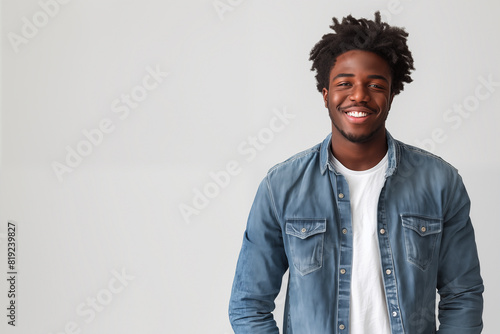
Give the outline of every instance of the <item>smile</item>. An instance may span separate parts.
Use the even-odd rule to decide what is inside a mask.
[[[356,111],[349,111],[351,112],[346,112],[347,115],[352,117],[359,118],[368,116],[368,113],[364,112]]]

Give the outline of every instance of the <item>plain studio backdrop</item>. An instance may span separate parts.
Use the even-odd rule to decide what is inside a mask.
[[[2,278],[7,275],[7,222],[16,222],[16,298],[8,298],[9,285],[5,278],[0,285],[2,333],[196,333],[231,334],[227,311],[232,281],[246,221],[258,184],[271,166],[323,140],[330,131],[330,122],[307,58],[312,47],[329,29],[333,16],[371,17],[379,9],[385,21],[406,28],[415,62],[414,80],[394,101],[386,126],[396,139],[428,149],[447,160],[460,171],[472,200],[472,216],[485,284],[485,333],[496,333],[500,299],[498,259],[500,249],[498,211],[500,195],[499,114],[500,97],[499,2],[382,0],[372,1],[286,1],[200,0],[192,1],[2,0],[1,5],[2,66],[1,99],[0,241]],[[7,324],[10,300],[15,300],[16,327]],[[281,294],[277,300],[276,318],[281,327],[284,300]]]

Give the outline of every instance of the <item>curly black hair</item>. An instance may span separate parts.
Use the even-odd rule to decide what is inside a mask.
[[[350,50],[361,50],[373,52],[381,57],[388,63],[391,70],[392,78],[392,84],[391,91],[396,95],[400,93],[403,89],[403,83],[409,83],[413,81],[410,75],[410,71],[414,69],[412,56],[406,42],[408,34],[403,28],[389,26],[389,24],[382,22],[380,12],[375,12],[375,21],[364,19],[355,19],[350,15],[343,18],[341,24],[335,17],[333,20],[334,24],[329,27],[336,32],[324,35],[320,41],[315,45],[311,51],[309,60],[313,61],[312,71],[316,70],[317,89],[321,92],[323,88],[329,89],[329,78],[330,72],[333,67],[338,56]]]

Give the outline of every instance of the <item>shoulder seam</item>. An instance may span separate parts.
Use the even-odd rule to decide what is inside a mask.
[[[276,220],[279,226],[280,224],[280,219],[277,210],[274,198],[268,175],[267,175],[265,179],[266,179],[266,183],[268,194],[269,194],[272,205],[272,209]]]
[[[422,155],[438,160],[450,167],[457,172],[458,172],[457,168],[452,165],[441,157],[435,154],[425,150],[412,145],[407,144],[397,140],[395,140],[402,149],[406,149],[409,151]]]
[[[312,153],[318,153],[320,150],[320,144],[317,144],[317,145],[313,147],[298,153],[289,158],[282,162],[275,165],[268,170],[267,175],[271,173],[275,170],[296,160],[304,157]]]

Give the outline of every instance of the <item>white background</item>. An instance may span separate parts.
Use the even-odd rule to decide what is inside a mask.
[[[500,85],[484,100],[473,99],[480,77],[500,82],[498,35],[500,2],[491,1],[412,1],[408,0],[346,1],[258,1],[222,0],[231,10],[217,13],[213,0],[177,1],[74,0],[60,6],[45,23],[37,0],[2,0],[2,46],[0,212],[1,271],[6,275],[6,236],[8,219],[18,222],[17,327],[6,326],[7,283],[1,279],[1,329],[11,333],[231,333],[227,312],[228,299],[246,220],[257,186],[269,168],[293,154],[322,141],[330,130],[330,123],[307,58],[313,45],[328,31],[332,16],[372,17],[378,8],[389,23],[406,28],[415,62],[414,80],[394,101],[387,126],[395,138],[432,150],[459,169],[472,199],[472,214],[485,284],[485,333],[496,333],[500,297],[498,264],[500,227],[498,209],[500,194],[499,116]],[[60,182],[53,168],[54,161],[64,165],[69,148],[74,149],[86,139],[82,131],[96,129],[104,118],[114,125],[71,172],[62,173]],[[123,95],[139,90],[148,67],[169,73],[127,117],[113,111],[112,103]],[[231,160],[238,164],[238,174],[218,190],[213,187],[210,172],[223,171]],[[194,207],[195,191],[211,188],[210,196],[186,222],[178,208],[183,205]],[[33,23],[33,16],[41,22],[38,32],[15,47],[10,40],[14,34],[21,37],[25,18]],[[294,115],[279,133],[265,132],[276,110]],[[477,101],[468,116],[449,122],[443,118],[451,107]],[[255,155],[241,153],[260,132],[266,142]],[[124,271],[128,278],[124,284],[117,282],[113,273]],[[88,302],[97,297],[99,312],[93,310]],[[440,132],[440,142],[429,142],[433,132]],[[278,311],[282,311],[283,299],[278,299]]]

